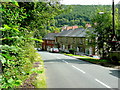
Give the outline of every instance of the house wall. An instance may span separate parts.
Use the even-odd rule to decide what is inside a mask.
[[[56,37],[55,40],[55,42],[57,42],[59,46],[62,50],[67,51],[65,50],[69,51],[69,49],[74,49],[78,52],[76,53],[87,53],[85,54],[95,55],[95,47],[86,45],[86,38],[80,37]]]
[[[74,49],[79,52],[85,53],[85,38],[75,37],[56,37],[55,41],[56,40],[55,42],[57,42],[62,50],[65,50]]]
[[[88,39],[84,39],[86,40],[85,43],[86,41],[85,45],[86,43],[85,52],[85,53],[91,55],[96,55],[98,54],[94,52],[96,51],[97,53],[97,46],[95,47],[96,46],[91,44],[90,46],[88,43],[89,42],[89,43],[93,41],[89,39],[89,40],[88,42]],[[97,40],[97,39],[96,38],[96,40]]]
[[[55,40],[43,40],[42,47],[43,50],[47,50],[47,48],[53,48],[54,46]]]

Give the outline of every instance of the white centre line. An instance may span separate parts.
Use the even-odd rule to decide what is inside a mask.
[[[73,65],[71,66],[85,74],[85,73],[87,73],[82,70],[78,68]]]
[[[108,88],[112,88],[111,87],[105,84],[99,80],[97,79],[95,79],[96,81]]]
[[[69,64],[67,61],[63,60],[61,60],[67,64]]]

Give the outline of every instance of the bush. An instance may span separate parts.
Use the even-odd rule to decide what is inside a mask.
[[[12,87],[19,86],[21,84],[22,80],[22,79],[27,73],[28,72],[24,71],[23,67],[25,62],[26,62],[24,58],[23,51],[22,49],[16,46],[0,45],[1,51],[3,53],[0,53],[0,59],[2,63],[2,76],[1,76],[2,78],[0,82],[2,84],[1,87],[2,88],[14,88]]]
[[[74,55],[75,49],[69,49],[69,51],[72,55],[73,53]]]
[[[39,55],[36,55],[36,51],[32,45],[27,44],[23,47],[25,48],[21,48],[17,46],[16,46],[0,45],[1,51],[3,53],[0,53],[0,59],[2,63],[2,74],[0,76],[0,81],[1,85],[0,87],[3,88],[14,88],[20,86],[24,81],[25,80],[31,75],[29,74],[35,73],[31,71],[33,68],[33,63],[38,59],[37,56]]]

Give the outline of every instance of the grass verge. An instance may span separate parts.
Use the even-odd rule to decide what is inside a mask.
[[[34,81],[31,83],[33,84],[35,88],[47,88],[46,81],[45,71],[43,59],[42,61],[41,58],[39,54],[37,52],[37,57],[35,58],[37,58],[34,64],[35,69],[34,73],[38,74],[36,75]]]
[[[100,65],[108,67],[115,67],[117,65],[112,64],[110,60],[104,59],[97,59],[92,57],[86,56],[77,55],[69,54],[65,54],[64,52],[64,55],[73,56],[77,56],[78,59],[89,62],[91,63]]]
[[[42,61],[41,58],[39,54],[37,53],[34,54],[35,56],[33,64],[33,68],[32,68],[29,76],[23,83],[20,87],[21,88],[47,88],[46,81],[46,79],[45,72],[43,59]]]
[[[36,89],[37,88],[47,88],[46,81],[45,70],[43,60],[42,61],[41,59],[40,64],[37,68],[36,66],[36,70],[37,76],[36,76],[34,81],[32,82]]]

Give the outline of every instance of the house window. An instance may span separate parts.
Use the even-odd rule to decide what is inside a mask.
[[[75,38],[73,38],[73,44],[75,44],[76,40],[75,42]]]
[[[47,41],[47,45],[49,42],[50,41]]]
[[[67,44],[68,42],[68,38],[67,37],[65,41],[66,41]]]
[[[80,44],[83,44],[83,39],[80,39]]]
[[[72,50],[72,45],[70,47]]]
[[[63,45],[63,51],[65,49],[65,45]]]
[[[82,52],[83,50],[83,48],[82,47],[78,48],[81,50],[78,51]]]
[[[77,52],[79,52],[79,48],[77,46]]]
[[[64,38],[60,38],[60,43],[62,43],[63,39]]]
[[[51,41],[51,44],[54,44],[54,41]]]

